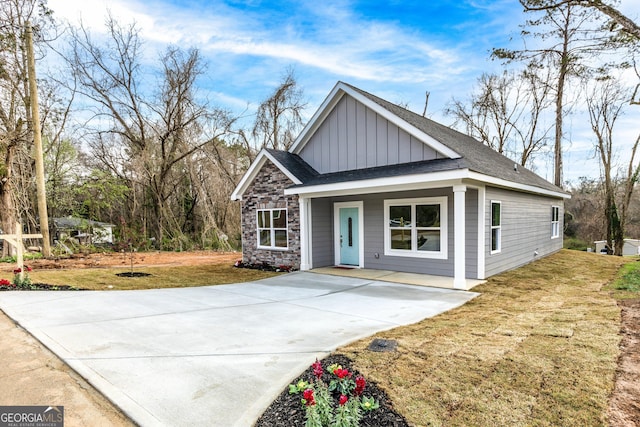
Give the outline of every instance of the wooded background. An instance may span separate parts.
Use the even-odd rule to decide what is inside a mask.
[[[229,195],[261,147],[287,149],[303,126],[303,113],[308,103],[292,69],[283,70],[281,81],[251,116],[222,109],[199,92],[199,82],[208,69],[197,48],[167,47],[152,68],[143,61],[143,41],[135,22],[119,22],[110,15],[105,22],[108,38],[95,39],[84,25],[61,25],[44,0],[0,0],[0,228],[10,233],[17,220],[24,224],[24,232],[38,232],[32,125],[28,84],[25,32],[27,20],[33,25],[37,56],[38,83],[49,218],[71,216],[115,224],[118,244],[141,250],[151,248],[171,250],[240,248],[240,213],[238,204],[230,201]],[[529,168],[535,159],[547,155],[554,164],[554,182],[572,193],[573,198],[566,202],[565,231],[568,243],[580,248],[596,239],[622,242],[622,237],[640,238],[640,202],[633,195],[638,176],[636,153],[640,132],[633,142],[615,139],[616,124],[621,115],[640,108],[640,75],[635,63],[640,47],[640,30],[636,22],[618,12],[615,1],[586,0],[522,0],[524,23],[521,28],[524,42],[521,51],[496,47],[490,56],[503,64],[503,72],[479,75],[474,90],[464,99],[452,98],[446,109],[452,125]],[[596,175],[568,183],[562,180],[563,154],[572,148],[563,123],[577,109],[586,110],[593,134],[593,150],[602,165]],[[617,147],[623,143],[633,147],[629,158],[617,159]],[[638,77],[632,82],[620,77],[631,71]]]

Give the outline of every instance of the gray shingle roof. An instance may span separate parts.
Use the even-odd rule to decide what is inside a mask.
[[[397,176],[465,169],[489,176],[554,192],[565,193],[564,191],[531,171],[519,165],[514,169],[515,162],[469,136],[389,102],[349,84],[342,83],[421,131],[429,135],[462,156],[456,159],[439,159],[346,171],[324,174],[320,174],[295,153],[270,149],[266,150],[290,172],[303,183],[294,187],[302,187]]]
[[[305,183],[312,180],[319,175],[310,165],[297,155],[289,152],[267,148],[266,151],[270,154],[284,167],[295,176],[303,183]]]
[[[470,170],[486,175],[522,184],[534,186],[556,192],[564,192],[563,190],[529,170],[519,165],[514,171],[514,161],[502,155],[473,138],[469,136],[389,102],[351,85],[344,83],[344,84],[392,113],[440,142],[461,155]]]

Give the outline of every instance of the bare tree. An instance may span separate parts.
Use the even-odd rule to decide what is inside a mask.
[[[31,178],[33,167],[32,163],[31,148],[33,143],[32,122],[27,74],[27,58],[24,34],[26,21],[31,21],[34,25],[34,37],[38,48],[43,43],[44,34],[55,25],[44,0],[5,0],[0,3],[0,202],[3,207],[0,211],[0,227],[6,232],[13,231],[16,221],[26,219],[31,226],[36,225],[32,194],[33,186]],[[3,255],[7,255],[8,245],[3,245]],[[47,114],[41,114],[41,121],[47,120]]]
[[[307,104],[303,101],[303,91],[298,86],[293,70],[289,69],[279,85],[268,99],[262,102],[257,110],[256,117],[252,132],[253,137],[261,147],[268,147],[279,150],[288,150],[302,126],[303,122],[301,115]]]
[[[544,127],[542,116],[545,110],[550,106],[551,98],[549,93],[548,74],[541,76],[537,67],[531,66],[521,73],[506,72],[501,75],[484,74],[478,79],[477,92],[473,93],[467,103],[454,99],[445,112],[453,117],[466,128],[466,132],[500,153],[510,156],[524,166],[528,166],[533,156],[545,146],[549,127]]]
[[[77,82],[79,94],[86,100],[94,114],[91,120],[94,132],[90,137],[92,150],[105,168],[115,175],[128,180],[133,190],[132,206],[141,210],[131,214],[144,219],[143,234],[148,233],[162,244],[182,244],[189,230],[184,219],[200,199],[189,196],[194,188],[188,173],[191,158],[197,158],[205,148],[218,145],[233,123],[227,111],[209,107],[196,96],[196,81],[204,69],[199,52],[194,49],[187,51],[170,46],[160,58],[161,69],[158,88],[154,91],[147,90],[154,77],[144,69],[141,63],[142,46],[136,24],[122,26],[110,16],[107,21],[109,40],[104,46],[94,42],[84,26],[71,30],[71,48],[66,58]]]
[[[614,23],[624,32],[635,39],[640,39],[640,25],[625,15],[609,3],[616,3],[614,2],[605,2],[601,0],[563,0],[559,1],[555,0],[519,0],[520,2],[527,11],[539,11],[557,9],[567,5],[570,5],[587,8],[592,8],[607,16]]]
[[[586,102],[591,125],[596,141],[596,150],[600,157],[604,187],[605,228],[608,247],[610,252],[622,256],[624,229],[632,193],[638,176],[638,168],[634,165],[636,151],[640,138],[633,145],[629,165],[626,171],[626,176],[622,179],[624,190],[622,201],[617,204],[616,197],[616,167],[615,162],[614,127],[628,99],[628,91],[621,87],[617,80],[610,78],[603,78],[592,83],[587,89]]]
[[[526,10],[532,13],[540,12],[542,15],[535,19],[527,20],[523,27],[522,34],[525,40],[533,36],[546,45],[539,47],[525,47],[520,50],[512,50],[500,48],[493,49],[492,56],[508,61],[524,61],[528,63],[534,60],[540,63],[552,63],[556,73],[555,94],[555,127],[554,150],[554,184],[562,188],[563,182],[563,123],[565,114],[566,86],[570,77],[580,75],[584,68],[583,58],[601,48],[603,40],[592,24],[595,14],[591,11],[582,9],[571,3],[564,3],[555,8]]]

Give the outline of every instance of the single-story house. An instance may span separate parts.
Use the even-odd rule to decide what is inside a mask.
[[[338,82],[288,151],[262,149],[233,192],[232,199],[241,201],[243,262],[286,265],[303,270],[329,266],[390,270],[452,277],[455,288],[467,289],[466,279],[481,279],[525,264],[562,249],[564,200],[570,197],[566,192],[472,138],[343,82]]]
[[[640,239],[624,239],[623,248],[623,256],[629,256],[640,255]],[[606,239],[601,241],[595,241],[595,253],[606,253],[607,243]]]
[[[66,217],[62,218],[54,218],[51,220],[53,227],[53,235],[55,240],[63,240],[66,238],[70,238],[81,244],[113,244],[113,229],[115,225],[107,223],[80,218],[72,217]]]

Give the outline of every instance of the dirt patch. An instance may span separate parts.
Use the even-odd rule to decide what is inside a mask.
[[[621,330],[622,340],[620,346],[621,353],[618,360],[615,388],[612,394],[608,410],[610,426],[617,427],[640,425],[640,299],[618,301],[621,308]]]
[[[65,426],[102,426],[127,427],[135,425],[110,402],[67,365],[59,359],[39,342],[0,311],[0,374],[0,405],[41,405],[64,406]]]
[[[223,263],[232,264],[243,257],[239,252],[231,252],[199,251],[187,252],[157,252],[124,253],[110,253],[76,254],[66,257],[61,257],[49,259],[41,259],[24,262],[35,269],[59,269],[117,267],[127,267],[133,263],[133,267],[148,266],[190,266]],[[0,267],[1,271],[12,272],[15,264],[5,264]]]

